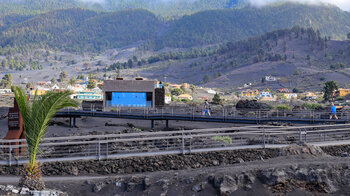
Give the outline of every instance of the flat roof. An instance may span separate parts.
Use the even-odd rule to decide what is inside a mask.
[[[153,92],[155,88],[156,81],[152,80],[105,80],[104,83],[104,92]]]

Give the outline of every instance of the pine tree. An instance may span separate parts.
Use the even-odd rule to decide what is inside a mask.
[[[334,93],[337,89],[338,91],[338,86],[336,82],[334,81],[327,81],[324,86],[324,90],[323,88],[324,94],[324,99],[327,101],[334,100]]]
[[[223,103],[223,101],[221,97],[216,93],[213,98],[213,100],[212,100],[214,104],[218,105],[222,105]]]

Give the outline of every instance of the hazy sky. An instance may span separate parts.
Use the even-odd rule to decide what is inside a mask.
[[[350,0],[248,0],[251,4],[259,6],[263,6],[272,3],[284,1],[284,2],[289,1],[304,3],[313,4],[317,4],[321,3],[332,4],[337,6],[344,10],[350,11]]]

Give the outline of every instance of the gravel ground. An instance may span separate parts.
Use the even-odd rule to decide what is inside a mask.
[[[247,172],[251,171],[264,170],[271,168],[276,169],[299,167],[311,168],[334,167],[341,165],[349,165],[350,158],[332,157],[319,157],[297,156],[291,156],[289,157],[281,157],[264,161],[257,161],[233,165],[176,171],[157,172],[132,174],[128,175],[107,176],[101,177],[84,176],[72,177],[46,177],[44,179],[48,188],[61,190],[70,194],[68,195],[155,195],[159,195],[164,192],[164,187],[153,185],[145,192],[141,187],[135,186],[131,188],[123,187],[116,186],[114,182],[121,182],[126,179],[130,180],[135,179],[149,178],[150,184],[158,184],[164,181],[168,181],[167,192],[165,195],[173,196],[171,195],[217,195],[218,193],[214,186],[207,186],[199,192],[191,190],[195,184],[204,180],[211,175],[219,176],[223,174],[228,175]],[[264,184],[256,180],[249,191],[239,187],[232,195],[282,195],[280,194],[275,194]],[[297,188],[287,195],[329,195],[324,193],[314,193]],[[14,184],[19,179],[16,177],[2,177],[0,179],[0,184]],[[344,187],[345,190],[340,190],[334,195],[348,195],[346,191],[348,187]],[[95,190],[97,185],[101,185],[103,187],[98,191]]]

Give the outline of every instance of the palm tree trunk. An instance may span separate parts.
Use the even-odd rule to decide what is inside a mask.
[[[19,182],[19,186],[22,187],[26,187],[32,190],[41,190],[45,189],[45,185],[43,180],[42,179],[41,167],[40,166],[38,163],[33,164],[35,165],[25,165],[24,168],[23,174]]]

